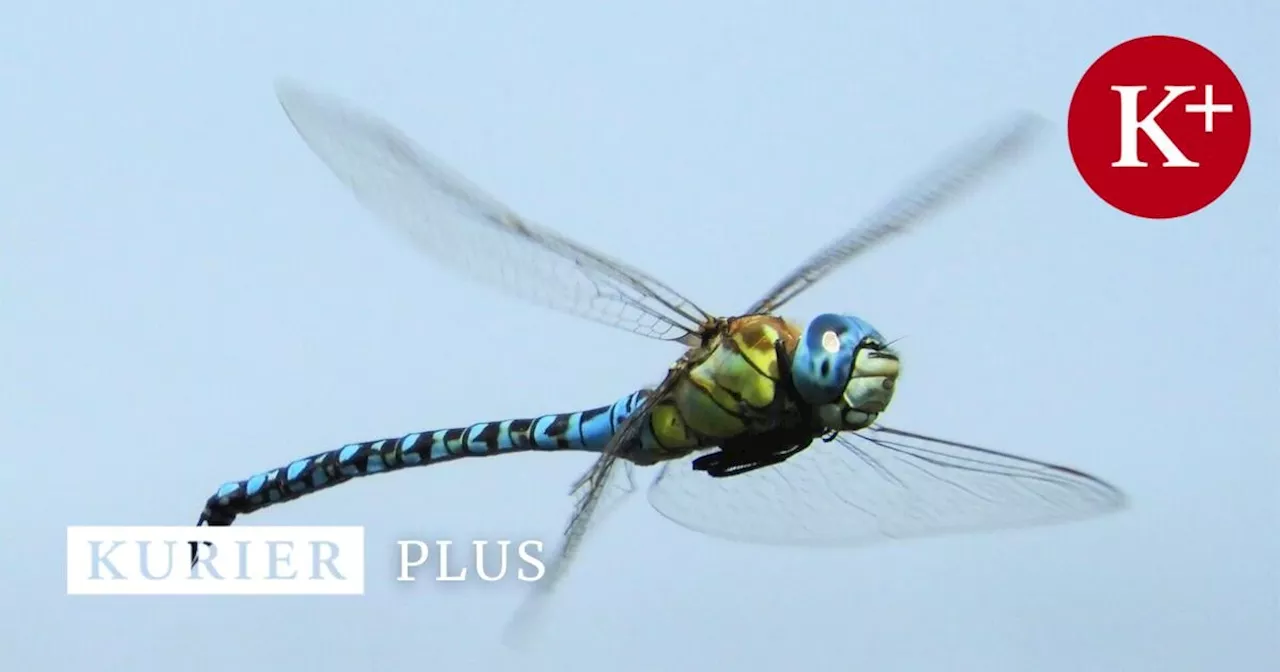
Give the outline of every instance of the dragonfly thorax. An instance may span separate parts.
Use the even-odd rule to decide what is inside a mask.
[[[881,334],[866,321],[854,316],[827,313],[817,316],[809,324],[797,344],[791,368],[794,385],[802,400],[813,408],[824,426],[836,431],[848,431],[862,429],[872,424],[891,401],[900,367],[897,355],[887,347]]]

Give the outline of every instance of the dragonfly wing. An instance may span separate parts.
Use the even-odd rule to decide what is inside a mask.
[[[538,635],[548,620],[546,612],[552,601],[552,594],[567,574],[590,530],[599,527],[635,491],[633,466],[629,463],[611,459],[603,454],[591,472],[599,471],[600,479],[591,487],[587,487],[577,492],[578,502],[571,522],[566,529],[560,546],[546,563],[546,574],[532,585],[532,592],[521,604],[509,622],[504,633],[504,640],[513,647],[522,648]]]
[[[825,246],[779,282],[744,314],[773,312],[854,257],[890,237],[904,232],[921,223],[944,205],[960,196],[999,164],[1007,162],[1028,146],[1044,123],[1039,116],[1023,112],[1010,122],[971,142],[924,174],[882,208],[861,221],[839,238]]]
[[[668,394],[681,374],[672,372],[650,395],[642,406],[629,416],[613,439],[590,469],[573,484],[572,493],[577,498],[574,511],[565,530],[561,545],[547,565],[545,577],[533,584],[532,593],[522,604],[508,626],[505,637],[511,645],[523,645],[546,619],[542,616],[552,593],[566,575],[590,530],[594,529],[611,513],[617,509],[618,504],[635,491],[632,465],[617,454],[616,447],[624,445],[636,436],[646,421],[653,404]]]
[[[1055,523],[1087,518],[1126,507],[1125,494],[1098,478],[1070,468],[960,443],[879,426],[862,432],[841,434],[833,443],[818,442],[783,462],[736,476],[716,479],[692,470],[689,461],[667,463],[649,490],[649,502],[664,516],[689,529],[720,538],[754,543],[811,546],[849,546],[882,540]]]
[[[312,91],[296,83],[282,80],[275,87],[285,113],[308,146],[355,194],[359,202],[414,243],[417,248],[440,263],[507,292],[544,306],[654,338],[689,342],[708,316],[689,300],[647,274],[529,222],[424,151],[411,139],[387,122],[355,108],[341,99]]]

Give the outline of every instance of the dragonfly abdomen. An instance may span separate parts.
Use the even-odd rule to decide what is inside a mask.
[[[638,408],[650,392],[642,390],[624,396],[612,404],[582,411],[480,423],[464,427],[422,431],[399,437],[355,443],[295,460],[289,464],[222,485],[208,500],[197,524],[218,526],[229,525],[239,516],[336,486],[359,477],[446,462],[465,457],[478,457],[537,450],[552,451],[571,450],[601,452],[626,418]]]

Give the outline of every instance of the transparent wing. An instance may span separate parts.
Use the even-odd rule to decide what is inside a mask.
[[[697,342],[691,335],[709,318],[699,307],[653,277],[529,222],[444,165],[387,122],[352,107],[340,99],[308,90],[295,82],[278,81],[275,88],[283,109],[304,141],[369,210],[411,240],[417,248],[439,262],[477,280],[541,305],[657,339]]]
[[[818,442],[779,464],[723,479],[693,471],[687,460],[667,464],[649,490],[649,502],[664,516],[689,529],[722,538],[755,543],[812,546],[849,546],[880,540],[1055,523],[1092,517],[1126,507],[1125,494],[1098,478],[1073,469],[974,446],[879,426],[856,434],[846,433],[829,443]]]
[[[580,485],[574,493],[578,498],[573,518],[566,530],[560,546],[546,563],[546,573],[541,580],[532,584],[531,593],[521,604],[506,627],[503,637],[507,644],[516,647],[524,647],[537,636],[550,620],[547,614],[555,590],[568,573],[590,531],[601,526],[623,501],[635,492],[634,469],[631,464],[603,454],[591,471],[599,473],[599,478],[592,486]]]
[[[744,314],[768,313],[773,312],[854,257],[890,237],[904,232],[921,223],[943,206],[959,197],[1000,164],[1008,162],[1030,143],[1045,124],[1039,116],[1022,112],[1011,121],[969,143],[938,164],[878,211],[865,218],[843,235],[822,248],[772,288]]]
[[[547,565],[546,575],[532,586],[532,593],[523,603],[507,627],[504,637],[510,645],[523,646],[546,620],[543,614],[554,590],[565,576],[591,530],[596,528],[629,495],[635,491],[632,465],[619,457],[615,449],[631,440],[640,430],[654,402],[668,394],[681,374],[673,372],[657,387],[637,410],[629,416],[612,441],[589,470],[574,483],[571,493],[577,497],[573,513],[565,530],[562,544]]]

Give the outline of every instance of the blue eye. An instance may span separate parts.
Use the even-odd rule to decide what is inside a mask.
[[[817,316],[809,324],[797,345],[792,364],[792,378],[798,393],[805,402],[812,405],[831,403],[840,397],[851,374],[855,346],[861,341],[861,334],[852,330],[850,320],[843,316],[828,313]]]

